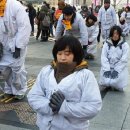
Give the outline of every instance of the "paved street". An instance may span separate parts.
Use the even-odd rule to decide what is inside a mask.
[[[125,91],[121,93],[122,92],[109,91],[105,93],[105,97],[103,99],[103,107],[101,111],[95,118],[90,121],[91,125],[89,130],[130,130],[130,83],[129,85],[125,90]],[[36,115],[28,105],[26,99],[20,102],[16,101],[11,102],[6,100],[5,101],[1,101],[0,106],[0,130],[37,130],[37,128],[35,125]],[[28,47],[28,53],[26,59],[26,68],[28,72],[28,90],[30,89],[34,82],[38,74],[42,67],[50,63],[52,59],[52,55],[51,53],[54,43],[53,41],[45,42],[35,41],[35,37],[31,37],[30,40]],[[89,69],[93,71],[98,81],[99,77],[100,65],[100,60],[101,44],[99,44],[98,47],[98,54],[96,60],[92,61],[88,61],[89,63]],[[130,35],[128,39],[127,37],[127,41],[130,41]],[[130,61],[129,63],[129,73],[130,71]]]

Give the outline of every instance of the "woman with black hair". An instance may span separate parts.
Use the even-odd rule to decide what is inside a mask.
[[[100,81],[101,89],[108,88],[113,88],[120,91],[123,91],[123,88],[127,86],[128,84],[128,69],[127,64],[128,62],[129,46],[123,39],[122,36],[122,31],[120,27],[118,26],[113,26],[110,31],[109,39],[104,43],[101,56],[101,66]]]
[[[85,50],[86,49],[85,45],[86,46],[88,42],[88,35],[87,28],[85,24],[85,22],[82,16],[81,15],[81,14],[75,12],[73,8],[74,7],[68,6],[67,6],[63,9],[63,13],[60,17],[58,21],[57,28],[56,26],[55,38],[56,40],[62,36],[62,33],[64,30],[64,34],[63,35],[72,35],[76,37],[80,40],[82,47],[83,45]]]
[[[82,47],[79,41],[75,37],[71,36],[64,36],[57,40],[53,48],[53,54],[54,60],[51,65],[49,65],[43,68],[38,76],[36,82],[30,91],[28,95],[28,100],[30,105],[37,113],[37,124],[40,130],[88,130],[88,126],[89,120],[97,115],[101,108],[102,104],[99,88],[96,80],[93,74],[90,70],[86,69],[87,65],[87,62],[82,60],[84,56]]]

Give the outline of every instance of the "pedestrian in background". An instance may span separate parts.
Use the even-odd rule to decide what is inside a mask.
[[[14,0],[0,0],[0,46],[0,87],[1,89],[4,93],[4,97],[8,97],[15,96],[16,99],[20,99],[24,98],[25,95],[27,90],[27,78],[26,80],[27,73],[25,70],[25,65],[24,67],[26,53],[27,49],[27,45],[29,41],[30,31],[31,33],[31,28],[29,19],[28,15],[25,10],[24,6],[18,1]]]
[[[32,3],[30,3],[27,5],[28,9],[27,10],[29,17],[32,30],[31,32],[31,36],[34,36],[34,20],[36,16],[36,11],[33,6]]]
[[[91,13],[91,11],[89,10],[87,5],[83,5],[82,4],[80,13],[85,20]]]
[[[58,9],[55,11],[54,16],[54,27],[56,28],[58,20],[62,14],[62,11],[66,5],[65,2],[60,0],[59,2],[58,0]]]
[[[52,7],[50,10],[51,19],[50,28],[50,33],[53,38],[54,36],[53,27],[54,23],[54,19],[55,7]]]
[[[40,9],[38,8],[36,17],[35,18],[35,23],[37,26],[37,30],[36,39],[37,41],[41,33],[41,29],[40,22],[39,18],[38,18],[40,13]]]
[[[117,24],[117,20],[116,13],[114,7],[113,8],[110,4],[110,0],[104,0],[104,4],[100,9],[98,14],[98,18],[100,26],[101,26],[101,31],[102,37],[105,41],[109,36],[110,30],[111,27]]]
[[[101,88],[102,90],[106,88],[111,88],[116,90],[123,91],[124,87],[126,87],[128,84],[128,67],[127,67],[129,52],[129,47],[128,43],[123,40],[122,35],[122,31],[120,27],[118,26],[113,26],[110,31],[110,36],[109,34],[110,39],[107,40],[104,44],[102,49],[101,60],[101,66],[100,79],[99,84],[100,82]]]
[[[75,37],[71,36],[64,36],[57,40],[54,46],[52,51],[54,59],[51,65],[45,66],[40,72],[36,81],[34,85],[30,91],[27,96],[30,106],[34,109],[37,114],[37,124],[40,130],[51,130],[49,129],[58,130],[88,130],[89,120],[96,116],[100,110],[102,105],[101,97],[98,85],[96,80],[93,74],[90,70],[86,69],[87,65],[87,62],[83,60],[84,55],[82,47],[79,41]]]
[[[42,31],[41,38],[41,42],[43,42],[44,40],[44,42],[48,41],[49,33],[50,31],[51,17],[49,10],[49,8],[45,5],[44,4],[41,8],[38,18],[40,23],[40,27]]]

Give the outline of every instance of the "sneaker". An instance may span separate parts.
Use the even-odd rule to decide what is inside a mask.
[[[14,96],[13,94],[4,93],[4,98],[10,98]]]
[[[15,99],[21,100],[22,99],[26,96],[24,95],[15,95]]]

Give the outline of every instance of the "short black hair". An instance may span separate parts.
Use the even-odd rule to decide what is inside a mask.
[[[67,15],[71,15],[75,12],[72,6],[65,6],[63,10],[63,14]]]
[[[62,50],[66,49],[67,46],[74,55],[74,62],[78,63],[77,64],[77,65],[81,63],[84,57],[84,54],[81,44],[78,39],[73,36],[68,35],[64,35],[66,36],[63,36],[57,40],[54,46],[52,51],[53,55],[55,61],[57,61],[57,55],[58,51],[62,51]]]
[[[104,0],[104,4],[107,3],[111,4],[110,3],[110,0]]]
[[[110,29],[110,32],[109,37],[112,37],[114,33],[115,30],[118,32],[119,36],[122,36],[122,29],[120,28],[121,27],[116,25],[114,26]]]
[[[97,22],[97,17],[92,14],[88,15],[88,16],[86,20],[87,22],[89,18],[90,19],[91,19],[95,22]]]

